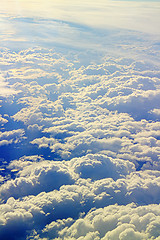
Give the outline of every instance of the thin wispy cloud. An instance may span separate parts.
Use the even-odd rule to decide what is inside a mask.
[[[27,17],[46,18],[58,20],[62,20],[92,26],[90,27],[104,28],[111,27],[120,28],[145,32],[159,35],[159,26],[160,19],[159,14],[160,10],[160,6],[159,2],[149,1],[104,1],[102,0],[98,2],[96,1],[62,1],[50,1],[52,0],[44,1],[35,1],[31,0],[27,1],[19,1],[9,0],[1,5],[1,12],[4,11],[8,14],[15,15],[21,17]]]

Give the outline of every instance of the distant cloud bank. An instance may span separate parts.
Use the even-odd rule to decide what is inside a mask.
[[[38,0],[22,0],[24,1],[16,0],[16,4],[14,0],[8,0],[3,2],[0,8],[0,12],[5,12],[13,16],[24,17],[32,17],[48,19],[53,19],[63,21],[67,21],[71,22],[75,24],[82,24],[92,26],[90,27],[105,28],[112,27],[138,31],[153,34],[159,34],[160,22],[160,5],[159,1],[106,1],[102,0],[97,2],[89,0],[87,1],[75,1],[71,0],[67,1],[62,0],[58,1],[46,0],[48,1]]]

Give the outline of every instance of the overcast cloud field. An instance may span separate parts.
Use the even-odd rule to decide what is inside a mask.
[[[160,240],[160,1],[145,1],[79,0],[1,0],[0,9],[0,162],[0,240],[48,240],[52,239],[63,240]]]

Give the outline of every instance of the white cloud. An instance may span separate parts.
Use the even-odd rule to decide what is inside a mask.
[[[53,162],[45,161],[41,159],[40,162],[33,162],[31,157],[28,164],[22,159],[18,162],[13,162],[11,167],[22,166],[19,172],[16,179],[3,184],[1,188],[1,197],[9,201],[1,206],[1,219],[4,223],[3,229],[12,233],[9,223],[14,224],[19,221],[23,221],[23,232],[28,229],[33,229],[36,225],[40,231],[42,226],[45,226],[48,221],[58,220],[61,216],[66,219],[58,223],[54,222],[43,231],[44,234],[54,231],[56,236],[60,236],[63,240],[64,236],[69,238],[73,237],[76,239],[81,236],[89,235],[89,232],[96,232],[92,235],[102,237],[106,235],[106,237],[111,236],[114,240],[116,235],[126,236],[134,236],[138,238],[146,236],[147,239],[152,236],[156,236],[158,227],[157,222],[159,218],[159,205],[146,205],[159,202],[159,171],[148,171],[128,173],[127,177],[123,177],[115,181],[110,178],[105,178],[93,181],[86,179],[79,178],[73,170],[77,171],[75,165],[81,164],[83,159],[85,164],[89,162],[85,158],[81,159],[75,159],[74,165],[72,165],[74,161]],[[81,212],[87,212],[94,207],[98,209],[89,213],[84,218],[79,219],[69,228],[65,227],[71,225],[73,221],[66,218],[77,218]],[[123,205],[133,201],[147,206],[136,207],[134,204],[127,206],[107,206],[116,203]],[[14,225],[15,229],[15,234],[22,229],[20,225]],[[57,186],[59,182],[61,186],[60,189],[52,191],[51,189]],[[12,196],[18,197],[26,195],[26,197],[15,200]],[[82,168],[80,169],[83,174],[80,176],[85,178]],[[38,188],[40,193],[34,196],[29,194],[37,194]],[[47,193],[42,191],[49,189]],[[121,164],[117,163],[115,160],[114,164]],[[102,210],[101,207],[107,207]],[[84,231],[81,230],[83,225]],[[128,230],[125,229],[127,225]],[[93,167],[95,165],[93,161]],[[72,186],[70,184],[72,180]]]
[[[13,143],[17,143],[21,141],[24,137],[24,133],[25,133],[23,129],[17,129],[19,130],[14,130],[10,131],[0,132],[0,144],[1,146],[6,145]]]
[[[3,57],[5,66],[3,70],[9,81],[19,93],[15,98],[5,99],[13,113],[8,116],[4,114],[0,115],[0,120],[3,125],[0,135],[0,146],[15,143],[21,143],[22,138],[31,151],[27,151],[27,157],[20,153],[16,159],[5,165],[6,172],[10,173],[10,179],[1,177],[0,195],[1,199],[0,213],[0,238],[7,239],[9,234],[19,238],[44,239],[42,238],[75,239],[151,239],[159,237],[159,229],[160,171],[159,157],[160,153],[160,129],[159,120],[153,117],[159,107],[159,90],[158,67],[148,60],[139,61],[134,58],[113,57],[106,56],[98,63],[88,63],[89,59],[75,60],[81,58],[77,54],[69,58],[63,56],[52,50],[36,48],[15,53],[4,50]],[[17,129],[18,124],[24,125],[25,133],[22,128]],[[37,155],[30,156],[33,149]]]
[[[158,234],[156,226],[158,227],[159,221],[159,205],[151,205],[138,207],[133,204],[122,206],[114,205],[100,209],[94,210],[89,213],[84,217],[75,221],[70,227],[66,226],[62,230],[58,232],[59,238],[55,239],[90,239],[89,236],[95,236],[95,239],[104,239],[102,240],[111,239],[134,239],[138,240],[143,239],[156,239]],[[148,230],[152,228],[152,232]],[[47,226],[45,230],[49,227]]]
[[[39,148],[47,148],[51,146],[49,145],[53,145],[57,143],[57,142],[54,138],[50,138],[42,137],[43,138],[35,139],[30,143],[33,144],[37,144]]]
[[[9,180],[0,187],[0,195],[2,200],[7,200],[11,196],[18,198],[22,196],[32,195],[31,194],[35,195],[43,191],[47,192],[60,187],[64,185],[74,184],[77,179],[80,178],[96,180],[100,179],[111,178],[116,179],[125,177],[135,170],[134,164],[128,161],[124,161],[119,159],[115,159],[109,158],[102,154],[96,155],[90,154],[84,157],[72,159],[72,160],[68,162],[64,161],[59,162],[55,161],[51,162],[38,157],[39,156],[32,156],[20,158],[19,160],[15,160],[10,163],[9,168],[11,171],[16,172],[16,176],[15,180]]]
[[[160,109],[156,109],[156,108],[152,110],[151,109],[151,113],[156,114],[154,115],[159,116],[160,114]]]
[[[16,160],[11,163],[9,168],[16,172],[17,176],[14,180],[9,180],[0,187],[0,196],[2,200],[6,200],[10,197],[18,198],[23,196],[32,195],[36,195],[41,192],[45,191],[48,192],[54,189],[59,189],[60,186],[73,183],[77,177],[76,173],[72,172],[68,167],[66,163],[62,162],[53,162],[42,159],[39,159],[35,156],[33,156],[22,158],[18,161]],[[35,161],[37,162],[32,162],[32,158]]]
[[[101,154],[89,154],[84,157],[80,158],[73,158],[70,162],[70,167],[72,167],[73,168],[75,172],[79,174],[81,178],[90,178],[94,180],[105,178],[111,178],[115,179],[124,177],[124,176],[129,174],[133,171],[135,171],[135,169],[134,164],[129,162],[130,161],[125,161],[118,159],[114,159],[110,158],[105,155]]]
[[[3,74],[0,74],[0,97],[10,97],[8,96],[13,95],[17,93],[18,93],[13,87],[9,86],[8,82],[4,80],[6,79],[1,75]]]
[[[1,116],[3,115],[0,115],[0,124],[2,124],[2,125],[8,122],[9,121]]]
[[[10,14],[15,16],[24,17],[41,17],[49,19],[53,19],[53,15],[56,20],[73,22],[79,24],[83,24],[100,28],[112,27],[133,30],[143,31],[149,33],[159,34],[159,3],[151,1],[152,2],[147,2],[146,1],[144,5],[143,2],[131,1],[125,2],[127,1],[107,1],[101,0],[100,2],[94,1],[77,1],[76,3],[72,0],[66,2],[64,1],[54,1],[48,0],[47,2],[39,1],[40,2],[33,0],[29,1],[18,1],[15,8],[14,1],[10,1],[9,4],[3,4],[1,7],[2,11]],[[106,19],[106,21],[103,20]]]

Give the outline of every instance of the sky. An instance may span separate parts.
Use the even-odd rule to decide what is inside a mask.
[[[160,89],[160,1],[122,1],[102,0],[98,1],[48,0],[2,0],[0,7],[0,183],[0,239],[7,240],[75,240],[160,240]]]

